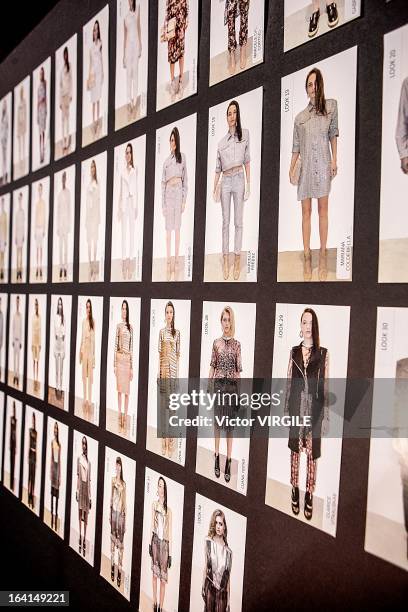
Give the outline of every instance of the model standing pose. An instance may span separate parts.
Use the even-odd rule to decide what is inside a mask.
[[[126,483],[123,478],[123,470],[121,457],[116,457],[116,473],[112,480],[111,487],[110,510],[111,546],[111,580],[114,581],[115,577],[115,548],[118,552],[117,575],[117,585],[119,589],[121,584],[124,543],[124,536],[126,529]]]
[[[404,174],[408,174],[408,77],[406,77],[402,83],[398,113],[396,131],[395,137],[398,151],[401,162],[401,169]]]
[[[132,278],[135,272],[134,250],[135,234],[135,223],[138,211],[138,180],[137,169],[134,165],[132,144],[128,143],[126,147],[125,154],[126,159],[120,175],[120,187],[118,207],[118,219],[121,224],[122,238],[122,275],[124,280]]]
[[[95,140],[102,126],[102,121],[100,117],[100,102],[102,95],[102,87],[104,79],[103,57],[102,52],[102,45],[99,21],[96,20],[93,27],[92,43],[89,50],[89,70],[87,82],[87,88],[90,92],[90,96],[92,105],[92,117],[93,121],[91,129]]]
[[[238,102],[234,100],[228,104],[227,113],[228,132],[218,144],[216,165],[213,190],[213,197],[216,202],[221,200],[222,214],[222,234],[223,276],[226,281],[229,276],[229,233],[231,197],[234,203],[234,224],[235,228],[234,243],[234,270],[233,274],[234,280],[238,280],[241,272],[241,257],[243,225],[244,202],[250,197],[250,150],[249,131],[241,126],[240,108]]]
[[[22,205],[23,200],[23,196],[22,192],[19,192],[18,197],[18,208],[15,217],[14,240],[16,247],[17,252],[16,255],[16,280],[22,282],[23,278],[23,248],[25,240],[25,212]]]
[[[177,93],[182,99],[184,88],[183,83],[185,44],[185,32],[188,26],[188,15],[189,11],[188,4],[188,0],[166,0],[166,6],[164,24],[162,29],[161,42],[167,41],[168,47],[168,62],[170,65],[170,91],[173,103]],[[178,81],[175,77],[175,64],[179,61],[179,74]]]
[[[87,298],[86,305],[86,315],[82,323],[82,332],[80,350],[79,361],[82,366],[83,396],[83,408],[86,410],[92,407],[92,395],[93,373],[95,366],[95,324],[92,313],[92,307],[91,300]]]
[[[97,176],[97,169],[95,160],[92,160],[90,167],[91,180],[87,188],[86,199],[86,231],[88,247],[89,275],[89,280],[99,280],[99,266],[97,260],[97,249],[99,226],[101,221],[100,202],[100,189]]]
[[[241,345],[239,341],[234,338],[235,332],[235,319],[233,309],[229,306],[225,306],[222,311],[220,319],[222,331],[222,336],[214,341],[212,351],[209,374],[208,377],[210,381],[214,379],[215,387],[215,391],[218,390],[222,393],[237,393],[237,379],[239,379],[242,371],[241,350]],[[214,471],[216,478],[220,477],[219,447],[221,430],[225,430],[227,441],[227,453],[224,474],[225,481],[229,483],[231,475],[231,460],[233,436],[233,428],[229,425],[219,426],[215,420],[214,430],[215,444],[215,456]],[[235,407],[231,402],[229,406],[220,405],[214,408],[223,414],[219,415],[234,416]]]
[[[287,389],[285,405],[285,412],[291,416],[302,417],[307,416],[311,417],[312,426],[290,426],[288,445],[291,451],[291,477],[292,493],[291,498],[292,510],[295,515],[299,515],[299,478],[300,456],[302,451],[306,453],[307,463],[306,490],[304,504],[304,515],[307,520],[311,520],[313,509],[313,495],[316,484],[317,460],[321,454],[321,435],[327,434],[329,421],[328,402],[329,358],[328,350],[320,345],[318,317],[312,308],[306,308],[302,314],[300,322],[301,326],[300,335],[303,339],[301,343],[291,349],[289,361]]]
[[[159,335],[158,347],[159,355],[159,368],[158,372],[159,386],[161,401],[162,418],[165,418],[164,410],[168,409],[169,394],[176,388],[179,375],[180,343],[180,331],[175,328],[175,309],[173,304],[170,300],[165,307],[165,318],[166,326],[160,330]],[[166,437],[162,435],[162,454],[171,458],[174,450],[174,438]]]
[[[38,392],[40,390],[39,373],[39,362],[41,347],[41,318],[39,312],[39,305],[37,297],[34,304],[34,311],[32,319],[32,343],[31,341],[33,364],[34,392]]]
[[[186,159],[185,155],[180,150],[180,137],[178,128],[174,127],[171,132],[170,139],[170,154],[163,164],[162,183],[162,209],[165,220],[166,238],[167,268],[166,277],[167,281],[171,280],[172,273],[174,273],[174,280],[178,280],[181,216],[185,209],[188,187],[188,181]],[[174,267],[172,266],[171,249],[171,238],[173,230],[175,234],[175,248]]]
[[[149,553],[151,560],[154,612],[164,612],[164,601],[166,586],[168,579],[168,571],[171,567],[172,559],[171,553],[172,541],[172,513],[167,502],[167,483],[161,475],[158,480],[157,499],[152,504],[151,530],[152,536],[149,545]],[[159,602],[157,596],[157,582],[160,581]]]
[[[39,141],[40,163],[44,163],[45,155],[45,137],[47,114],[47,83],[45,79],[45,74],[44,69],[42,66],[40,69],[40,78],[37,93],[37,121],[39,132]]]
[[[56,399],[62,399],[63,395],[63,364],[65,356],[65,326],[63,308],[63,302],[60,296],[57,303],[57,311],[54,320],[54,352],[56,375],[55,389]]]
[[[13,385],[20,386],[20,379],[19,381],[20,373],[20,352],[22,348],[22,316],[20,312],[20,297],[18,294],[16,297],[16,310],[13,316],[13,323],[12,327],[13,339],[12,341],[14,362],[13,381]]]
[[[400,471],[402,494],[402,502],[404,519],[404,523],[407,541],[407,561],[408,559],[408,444],[407,429],[406,406],[406,394],[408,379],[408,358],[401,358],[396,364],[395,390],[394,407],[394,426],[392,444],[393,448],[397,455]]]
[[[248,38],[248,17],[250,2],[250,0],[226,0],[224,16],[224,25],[227,25],[228,29],[228,68],[231,75],[235,73],[236,66],[235,53],[237,45],[235,24],[238,14],[240,17],[239,43],[240,49],[240,69],[245,69],[247,60],[246,53]]]
[[[4,98],[1,111],[0,126],[0,140],[2,156],[2,171],[0,177],[0,185],[4,185],[8,182],[7,163],[7,148],[9,133],[9,119],[7,106],[7,102],[6,98]]]
[[[77,479],[76,500],[78,504],[79,536],[79,553],[82,553],[85,558],[86,555],[86,532],[88,520],[88,515],[92,505],[91,494],[91,464],[88,458],[88,446],[87,439],[84,435],[82,438],[82,454],[77,459]],[[83,539],[82,536],[82,522],[83,524]]]
[[[28,504],[34,511],[35,503],[35,498],[34,494],[35,486],[36,466],[37,456],[37,437],[36,422],[35,413],[33,410],[32,415],[32,425],[29,431],[28,465]]]
[[[24,87],[25,86],[21,85],[20,90],[20,98],[17,109],[17,135],[18,149],[19,171],[19,176],[23,175],[25,170],[25,147],[27,128],[27,105],[25,97]]]
[[[61,279],[67,280],[68,237],[71,232],[71,196],[70,191],[66,186],[66,172],[64,171],[62,175],[62,188],[58,195],[57,208],[56,232],[59,239],[59,261],[60,265],[59,276],[60,281]]]
[[[13,399],[13,412],[10,418],[10,430],[9,441],[10,463],[10,488],[14,493],[15,481],[15,463],[17,444],[17,428],[16,409],[15,402]]]
[[[70,105],[72,101],[72,89],[73,89],[71,65],[69,59],[68,47],[64,47],[63,54],[63,65],[60,72],[59,79],[59,107],[61,111],[62,143],[62,155],[66,155],[69,152],[71,144],[71,137],[69,129],[69,117]]]
[[[4,280],[5,276],[5,269],[4,271],[5,263],[5,253],[7,245],[8,239],[8,223],[7,214],[5,210],[4,197],[1,197],[0,202],[0,280]]]
[[[57,421],[55,421],[54,428],[54,437],[51,443],[50,472],[51,494],[51,527],[57,532],[59,531],[58,518],[58,510],[59,492],[61,480],[61,445],[59,441],[59,429]],[[54,507],[54,502],[55,504],[55,510]]]
[[[42,267],[43,245],[46,229],[46,205],[43,199],[43,187],[41,181],[38,185],[38,199],[35,205],[34,231],[36,246],[36,279],[42,279],[43,273]]]
[[[121,310],[121,322],[117,325],[116,330],[114,360],[114,373],[116,378],[118,398],[118,406],[119,428],[121,430],[127,431],[127,418],[129,401],[130,383],[133,378],[133,328],[129,321],[129,306],[127,301],[123,299]],[[124,413],[122,413],[122,395],[124,395]]]
[[[295,117],[293,137],[292,157],[289,172],[289,178],[292,184],[296,184],[296,176],[300,158],[301,167],[297,185],[297,198],[302,204],[302,229],[304,252],[304,281],[310,281],[312,277],[312,260],[310,246],[312,202],[313,197],[318,201],[320,247],[318,276],[320,281],[325,281],[327,277],[327,255],[326,250],[328,230],[328,203],[332,180],[337,174],[337,154],[338,118],[337,101],[333,99],[325,99],[323,76],[319,69],[313,68],[307,75],[305,86],[310,101],[307,107]]]
[[[5,318],[3,314],[2,307],[2,301],[0,296],[0,381],[2,381],[2,372],[3,368],[2,361],[2,356],[3,344],[5,337],[5,332],[4,328]]]
[[[219,508],[213,512],[210,522],[208,534],[205,540],[205,558],[204,573],[202,591],[202,597],[204,601],[204,612],[230,612],[230,580],[232,564],[232,552],[228,544],[227,535],[227,527],[224,513]]]
[[[315,36],[318,30],[320,15],[320,0],[312,0],[312,13],[309,20],[309,24],[308,35],[310,38]],[[339,21],[337,6],[336,2],[331,2],[330,0],[326,0],[326,10],[328,18],[328,26],[331,28],[335,27]]]
[[[127,109],[128,113],[128,121],[135,115],[138,93],[138,75],[139,61],[142,51],[140,20],[140,2],[137,0],[128,0],[129,4],[129,9],[124,19],[124,37],[123,60],[123,66],[126,71],[127,93],[128,105]]]

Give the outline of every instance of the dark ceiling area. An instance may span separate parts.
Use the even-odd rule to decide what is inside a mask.
[[[57,5],[59,0],[40,0],[42,1],[31,2],[24,6],[19,2],[14,1],[7,3],[7,19],[2,19],[2,24],[0,40],[0,64],[13,50],[41,21],[54,6]]]

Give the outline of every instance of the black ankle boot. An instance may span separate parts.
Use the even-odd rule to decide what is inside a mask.
[[[300,511],[299,502],[299,487],[292,487],[292,491],[291,500],[292,510],[293,514],[298,515]]]
[[[230,481],[231,473],[231,458],[227,458],[226,460],[225,467],[224,475],[225,481],[228,483]]]
[[[216,454],[215,457],[214,471],[216,478],[219,478],[220,476],[220,469],[219,454]]]

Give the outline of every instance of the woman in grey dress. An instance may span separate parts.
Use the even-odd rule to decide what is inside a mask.
[[[86,532],[89,512],[91,509],[91,464],[88,458],[88,448],[87,439],[84,435],[82,438],[82,453],[77,459],[77,481],[76,500],[78,504],[79,532],[79,553],[82,552],[84,557],[86,556]],[[81,538],[82,528],[82,522],[83,524],[83,538]]]
[[[323,77],[319,69],[313,68],[307,75],[305,86],[309,99],[309,105],[295,117],[293,139],[292,155],[289,173],[290,181],[298,186],[297,193],[297,198],[302,204],[302,228],[304,252],[304,281],[310,281],[312,277],[312,266],[310,246],[312,201],[313,197],[318,200],[320,246],[318,275],[320,281],[325,281],[327,277],[327,260],[326,249],[328,229],[328,202],[332,179],[337,175],[337,152],[338,120],[337,101],[333,99],[325,99]]]

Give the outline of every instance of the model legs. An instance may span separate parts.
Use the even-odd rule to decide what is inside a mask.
[[[328,195],[318,199],[319,228],[320,242],[319,265],[319,281],[325,281],[327,277],[327,255],[326,250],[328,231]]]
[[[10,448],[10,487],[12,491],[14,491],[15,481],[15,448]]]
[[[59,238],[59,250],[60,272],[60,280],[64,275],[64,278],[67,278],[67,234],[62,234]]]
[[[245,70],[246,64],[246,49],[248,37],[248,23],[249,1],[239,0],[240,18],[240,30],[239,34],[240,56],[240,68]]]
[[[0,253],[0,279],[3,280],[4,276],[4,256],[5,254],[3,250],[1,250]]]
[[[14,347],[13,355],[14,359],[14,376],[16,384],[19,385],[19,368],[20,352],[19,341],[15,339],[14,343],[19,345]]]
[[[240,172],[232,177],[232,191],[234,203],[234,224],[235,228],[234,243],[234,254],[239,256],[241,252],[242,246],[243,224],[243,214],[244,200],[245,182],[243,172]]]
[[[22,247],[17,247],[17,281],[19,278],[22,282]]]
[[[401,478],[402,484],[403,504],[404,518],[405,528],[408,535],[408,467],[405,465],[401,465]]]

